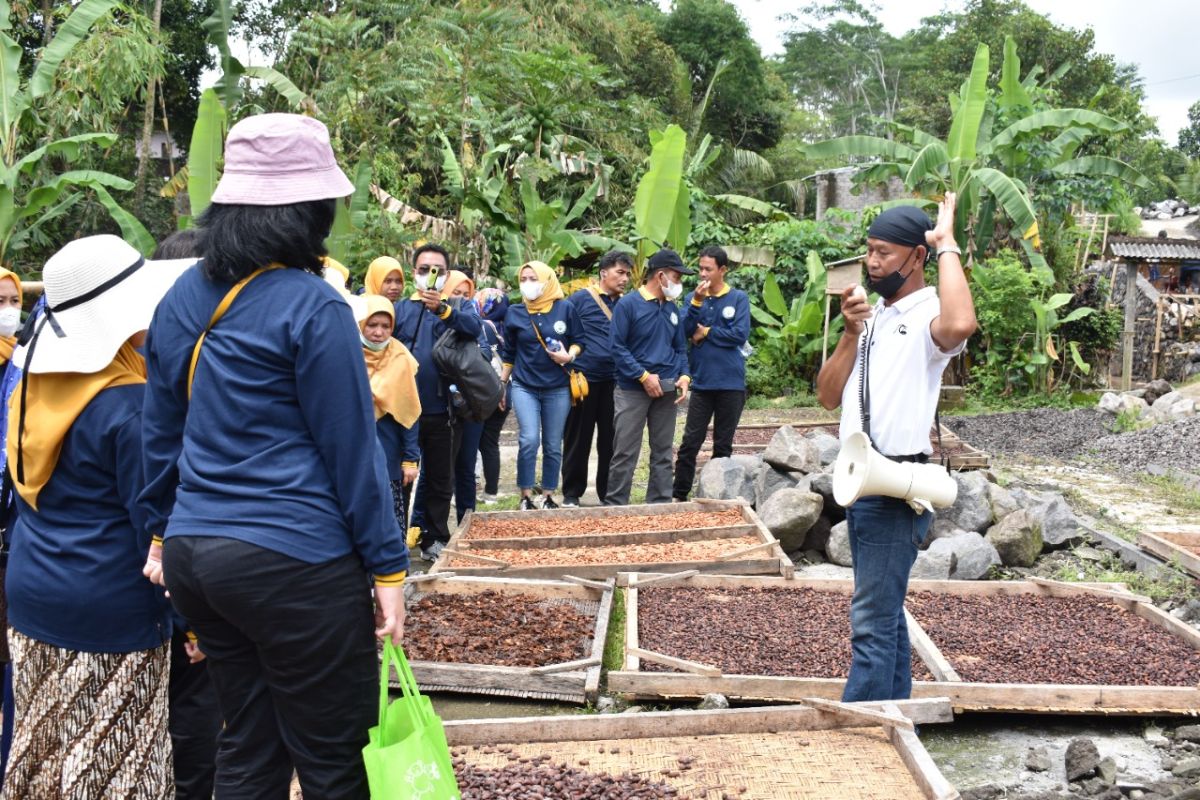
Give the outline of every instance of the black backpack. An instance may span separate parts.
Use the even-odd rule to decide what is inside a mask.
[[[448,384],[454,384],[463,401],[457,403],[452,391],[450,399],[452,410],[467,421],[482,422],[498,409],[502,393],[502,386],[490,360],[486,358],[476,338],[451,329],[444,332],[436,341],[432,349],[432,356],[438,372]]]

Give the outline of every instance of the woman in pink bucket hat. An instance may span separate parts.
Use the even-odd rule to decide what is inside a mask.
[[[337,200],[353,190],[334,157],[323,123],[287,113],[247,117],[230,130],[225,152],[225,169],[210,206],[201,217],[203,261],[167,293],[147,337],[148,383],[144,422],[147,486],[141,497],[149,533],[163,542],[152,546],[145,573],[168,586],[174,605],[198,635],[226,723],[219,740],[215,793],[218,800],[286,799],[294,767],[307,800],[369,797],[361,753],[377,711],[378,667],[375,636],[400,641],[404,619],[403,586],[409,556],[391,506],[387,468],[375,435],[373,404],[354,315],[337,291],[320,277]]]

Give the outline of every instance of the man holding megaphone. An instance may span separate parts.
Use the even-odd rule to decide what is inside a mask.
[[[927,510],[953,501],[953,489],[946,491],[946,474],[926,463],[932,451],[929,435],[939,397],[942,372],[977,327],[973,303],[954,235],[956,196],[949,192],[939,206],[936,226],[918,207],[902,206],[883,211],[870,226],[867,236],[867,287],[880,298],[872,307],[862,287],[850,286],[842,293],[841,310],[846,326],[834,352],[817,377],[818,399],[827,410],[842,407],[840,435],[844,447],[835,471],[835,494],[845,498],[855,586],[851,609],[852,661],[843,701],[906,699],[911,693],[911,654],[903,608],[909,573],[933,518]],[[925,264],[936,257],[938,290],[925,285]]]

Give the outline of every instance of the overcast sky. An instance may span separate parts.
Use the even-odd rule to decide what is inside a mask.
[[[1097,51],[1113,54],[1118,61],[1137,64],[1145,83],[1148,113],[1157,118],[1161,135],[1174,146],[1179,129],[1186,125],[1188,106],[1200,99],[1200,3],[1195,0],[1147,0],[1138,4],[1127,0],[1026,0],[1028,5],[1051,18],[1057,24],[1077,28],[1093,27]],[[778,54],[787,25],[778,21],[780,15],[794,12],[804,4],[803,0],[732,0],[748,23],[754,36],[766,55]],[[959,0],[880,0],[878,16],[892,35],[899,35],[914,27],[921,17],[938,13],[945,8],[958,9],[965,4]],[[671,0],[658,0],[664,8],[669,8]]]

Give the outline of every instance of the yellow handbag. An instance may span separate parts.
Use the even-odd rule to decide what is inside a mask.
[[[568,377],[572,406],[580,404],[588,396],[589,388],[586,376],[580,370],[568,370],[565,366],[560,365]],[[550,352],[535,322],[531,317],[530,322],[538,341],[546,351]]]

